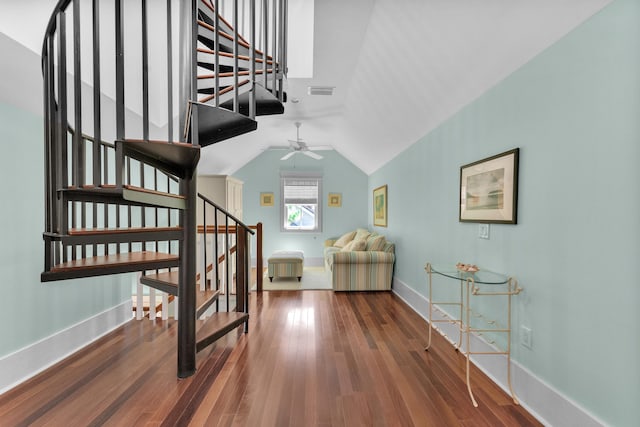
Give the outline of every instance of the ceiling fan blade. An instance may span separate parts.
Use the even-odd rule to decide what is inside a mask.
[[[289,150],[292,148],[289,146],[270,146],[266,148],[269,150]]]
[[[319,160],[323,158],[324,157],[311,151],[305,151],[307,150],[303,151],[302,152],[302,153],[314,159]]]
[[[308,146],[308,149],[312,151],[328,151],[333,150],[335,149],[331,146],[327,145],[316,145],[314,146]]]
[[[290,152],[281,158],[280,160],[286,160],[293,156],[295,153],[296,155],[296,151],[292,151]]]

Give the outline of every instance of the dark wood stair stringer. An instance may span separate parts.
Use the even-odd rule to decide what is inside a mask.
[[[198,321],[196,336],[196,352],[201,351],[237,327],[248,321],[249,317],[248,313],[232,311],[234,312],[218,312],[203,321]]]
[[[175,296],[178,296],[179,269],[174,269],[173,271],[167,272],[148,274],[141,276],[140,281],[143,284]],[[220,294],[219,290],[206,289],[204,292],[198,289],[196,291],[196,318],[199,318],[218,298]]]

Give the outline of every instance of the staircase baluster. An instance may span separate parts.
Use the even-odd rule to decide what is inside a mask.
[[[162,295],[162,302],[161,319],[166,321],[169,317],[169,300],[167,292],[163,292]]]
[[[239,56],[238,39],[238,0],[233,0],[233,44],[234,66],[234,76],[233,83],[234,87],[233,104],[233,111],[237,113],[239,112],[239,80],[238,76],[239,68],[239,61],[238,54]],[[218,28],[216,28],[216,32],[219,32]]]
[[[149,287],[149,320],[155,321],[155,320],[157,316],[156,307],[157,303],[156,298],[156,291],[153,287]]]
[[[92,148],[93,154],[92,158],[93,162],[93,186],[100,186],[101,182],[100,180],[101,154],[101,143],[102,139],[101,132],[101,110],[100,53],[100,21],[99,0],[92,0],[93,45],[93,119],[94,125],[93,132],[94,140]]]
[[[67,111],[67,95],[66,78],[67,74],[66,61],[66,25],[65,12],[61,11],[58,15],[58,71],[57,75],[58,81],[58,136],[59,144],[57,152],[58,176],[57,180],[58,184],[58,188],[68,188],[67,158],[67,136],[68,132]],[[58,230],[59,234],[67,234],[68,230],[68,207],[66,202],[61,198],[59,198],[60,210],[61,214],[59,219]],[[66,251],[63,251],[63,262],[67,260]]]
[[[218,211],[217,207],[214,207],[214,256],[212,257],[212,261],[215,268],[215,289],[220,291],[220,286],[219,263],[219,245],[218,238],[219,240],[218,219]],[[216,311],[219,311],[219,299],[216,302]]]
[[[256,61],[255,46],[255,0],[250,0],[249,16],[250,26],[250,71],[250,82],[251,88],[249,94],[249,117],[254,121],[256,114],[255,81],[255,59]]]
[[[136,319],[138,320],[142,320],[143,316],[143,309],[144,305],[143,300],[144,297],[143,292],[144,294],[143,286],[138,279],[136,290]]]
[[[268,0],[263,0],[263,27],[264,41],[262,57],[263,60],[262,65],[263,70],[262,71],[264,89],[268,89],[268,74],[267,70],[268,52],[268,33],[269,28],[268,27],[269,17]]]
[[[56,152],[55,136],[55,127],[50,125],[55,122],[55,104],[51,96],[44,96],[45,125],[45,187],[46,191],[45,200],[45,232],[50,233],[56,231],[57,220],[56,216],[57,212],[56,205],[56,164],[53,160]],[[54,92],[54,62],[52,58],[53,52],[53,35],[47,34],[44,44],[43,61],[43,93],[48,94]],[[51,270],[52,265],[56,265],[55,254],[55,244],[50,238],[45,238],[45,250],[44,267],[45,271]]]
[[[166,12],[167,20],[166,26],[167,40],[167,86],[168,108],[167,114],[168,128],[168,142],[173,142],[173,67],[173,55],[172,32],[172,17],[171,6],[172,0],[167,0]]]
[[[225,271],[226,275],[225,280],[226,306],[226,311],[229,312],[230,294],[231,290],[230,285],[232,278],[230,270],[230,265],[229,261],[230,255],[229,225],[229,217],[225,214],[225,227],[224,231],[225,235]]]
[[[201,252],[202,260],[201,264],[200,283],[200,289],[203,291],[211,287],[207,284],[207,219],[206,215],[207,211],[207,205],[203,200],[203,231],[200,242],[201,246]]]
[[[220,80],[219,76],[220,72],[220,58],[219,51],[220,53],[219,26],[219,0],[215,0],[215,13],[214,17],[215,19],[214,23],[215,27],[214,39],[215,49],[215,57],[214,59],[215,63],[214,67],[215,79],[214,87],[215,99],[215,107],[219,107],[220,102],[219,97],[220,99]]]
[[[84,144],[82,140],[82,107],[81,64],[80,29],[80,0],[73,0],[73,44],[74,50],[73,54],[74,74],[73,78],[74,82],[73,88],[74,94],[74,130],[72,142],[72,182],[79,187],[83,186],[85,178],[85,169],[84,164],[86,160],[84,153]]]
[[[133,184],[132,180],[131,165],[131,157],[126,157],[126,182],[129,186]],[[130,228],[132,227],[132,208],[131,204],[126,204],[127,220],[127,227]],[[127,245],[127,251],[132,253],[132,242],[129,241]]]
[[[272,50],[271,54],[272,60],[272,72],[271,70],[272,78],[272,84],[271,93],[275,96],[277,96],[276,79],[276,61],[278,52],[278,48],[277,27],[278,27],[277,20],[278,17],[276,12],[277,8],[276,3],[277,0],[272,0],[272,40],[271,38],[272,46]]]
[[[141,0],[141,12],[142,20],[141,24],[142,36],[142,104],[143,102],[142,110],[143,140],[148,141],[149,139],[149,93],[148,70],[149,53],[148,48],[147,8],[147,0]],[[145,188],[142,184],[141,187]]]

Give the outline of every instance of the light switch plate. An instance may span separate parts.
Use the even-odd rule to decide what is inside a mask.
[[[489,239],[489,224],[479,224],[478,235],[479,238],[488,239]]]

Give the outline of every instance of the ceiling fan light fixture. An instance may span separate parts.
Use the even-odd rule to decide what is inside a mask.
[[[333,95],[334,90],[336,86],[308,86],[308,94],[311,95],[322,95],[329,96]]]

